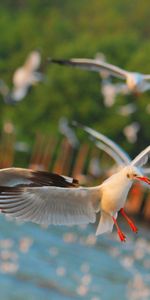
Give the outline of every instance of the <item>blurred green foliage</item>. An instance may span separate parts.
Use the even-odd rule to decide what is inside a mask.
[[[122,1],[118,0],[103,0],[99,1],[81,0],[72,1],[68,0],[1,0],[0,5],[0,27],[1,31],[0,64],[1,73],[0,77],[5,80],[10,87],[12,86],[12,76],[15,69],[23,64],[29,52],[37,48],[41,51],[46,78],[44,83],[41,83],[32,89],[25,99],[16,106],[11,106],[5,105],[1,98],[0,107],[1,113],[0,124],[1,128],[4,121],[11,120],[14,124],[16,129],[17,139],[24,140],[32,144],[33,138],[37,129],[46,134],[56,135],[57,131],[58,121],[61,116],[66,116],[70,121],[74,119],[94,128],[108,135],[120,144],[127,150],[134,155],[149,144],[149,115],[146,111],[147,104],[150,103],[149,97],[150,91],[136,98],[131,96],[118,96],[115,104],[112,108],[108,109],[103,105],[102,95],[100,95],[100,80],[98,74],[47,64],[46,66],[46,60],[48,57],[59,58],[86,57],[93,58],[97,52],[102,52],[106,55],[108,62],[129,70],[140,71],[146,73],[150,73],[150,43],[149,39],[150,33],[150,28],[149,24],[150,16],[150,5],[149,1],[131,0]],[[132,145],[128,144],[122,132],[124,126],[134,121],[140,122],[141,129],[139,133],[139,138],[136,144]],[[121,117],[115,112],[118,105],[129,103],[131,101],[136,101],[138,109],[135,113],[127,117]]]

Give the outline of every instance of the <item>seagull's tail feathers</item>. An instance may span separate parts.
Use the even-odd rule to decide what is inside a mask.
[[[100,219],[96,232],[96,236],[97,236],[106,232],[112,232],[113,227],[114,223],[112,218],[111,215],[109,215],[103,212],[101,212],[101,216]]]

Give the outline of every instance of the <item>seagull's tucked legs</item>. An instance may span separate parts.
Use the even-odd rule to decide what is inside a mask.
[[[128,217],[123,208],[122,209],[121,207],[120,212],[124,218],[125,218],[133,232],[137,233],[138,231],[137,227],[135,225],[132,220]]]
[[[120,228],[115,217],[112,216],[112,218],[117,230],[117,232],[121,241],[121,242],[125,242],[126,241],[126,237]]]

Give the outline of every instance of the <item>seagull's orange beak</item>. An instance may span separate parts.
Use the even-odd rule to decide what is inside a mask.
[[[150,185],[150,179],[144,176],[136,176],[136,180],[137,179],[146,183]]]

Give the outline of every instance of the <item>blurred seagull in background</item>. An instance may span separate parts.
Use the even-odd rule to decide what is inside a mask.
[[[132,123],[124,127],[123,132],[125,136],[129,143],[133,143],[132,144],[136,142],[138,138],[138,133],[140,129],[140,124],[137,122],[132,122]]]
[[[101,92],[103,96],[104,100],[104,105],[107,107],[111,107],[113,104],[114,106],[115,100],[117,95],[120,94],[126,95],[130,93],[129,92],[127,85],[122,83],[113,83],[112,80],[110,73],[107,71],[102,69],[99,73],[100,76],[102,80],[101,81]],[[95,57],[95,61],[99,63],[103,62],[106,63],[106,58],[104,54],[102,53],[97,53]]]
[[[14,101],[19,101],[23,99],[26,95],[30,87],[38,83],[38,82],[43,80],[43,76],[42,73],[38,72],[41,62],[41,56],[39,52],[40,51],[35,50],[30,53],[25,62],[24,65],[16,70],[13,76],[13,84],[14,86],[11,95],[12,99],[14,99]]]
[[[97,59],[76,58],[71,59],[67,60],[61,59],[52,59],[52,58],[48,60],[52,63],[54,63],[62,65],[66,65],[86,70],[93,71],[97,72],[106,71],[112,76],[126,81],[126,84],[128,88],[129,92],[137,93],[141,92],[145,92],[145,91],[150,89],[150,84],[149,82],[150,78],[150,74],[144,74],[137,72],[132,72],[124,70],[117,66],[107,63],[103,61],[97,61]]]
[[[96,235],[111,231],[112,231],[114,223],[115,224],[120,240],[125,242],[126,238],[117,222],[118,211],[125,218],[133,232],[137,232],[137,229],[133,222],[126,214],[124,210],[124,205],[129,191],[135,179],[145,183],[150,184],[150,180],[142,174],[139,168],[147,162],[150,151],[150,145],[144,150],[130,163],[104,181],[102,184],[94,187],[85,187],[79,186],[79,182],[75,179],[48,172],[36,171],[25,169],[12,168],[0,170],[0,209],[2,213],[23,221],[30,221],[41,224],[66,225],[70,225],[94,223],[96,220],[96,213],[101,212],[100,221],[97,228]]]
[[[66,117],[61,117],[59,121],[58,127],[59,125],[59,131],[64,135],[65,135],[72,146],[73,148],[77,148],[79,146],[79,142],[77,137],[73,129],[71,129],[73,128],[69,126],[69,123]]]
[[[118,107],[117,112],[118,114],[124,116],[124,117],[128,116],[132,114],[136,111],[137,111],[137,105],[136,107],[135,103],[127,103],[129,104],[122,105]]]
[[[3,97],[5,103],[8,104],[14,104],[22,100],[27,94],[31,86],[36,85],[36,84],[44,79],[44,77],[42,73],[37,70],[40,68],[41,62],[41,56],[39,52],[40,51],[34,50],[28,56],[23,66],[19,68],[14,72],[13,79],[13,87],[11,92],[9,88],[3,80],[0,80],[0,92]]]
[[[129,91],[126,85],[127,84],[115,83],[117,84],[112,83],[111,79],[110,78],[108,79],[102,79],[101,88],[101,92],[103,96],[104,100],[104,104],[106,107],[110,107],[114,105],[116,98],[117,95],[120,94],[126,95],[129,94]]]

